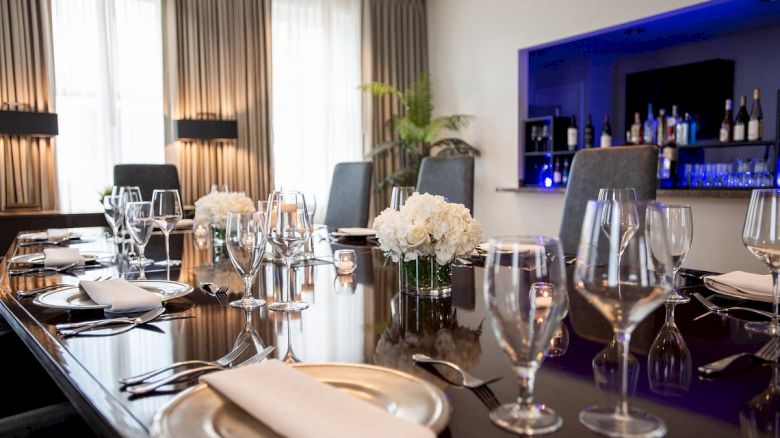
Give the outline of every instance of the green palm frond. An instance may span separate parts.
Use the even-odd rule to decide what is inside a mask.
[[[419,125],[409,118],[398,118],[394,123],[394,127],[399,137],[405,142],[410,142],[412,143],[425,141],[426,133],[424,125]]]
[[[388,186],[406,185],[404,186],[413,185],[410,181],[416,181],[417,173],[417,168],[413,166],[407,166],[393,172],[390,176],[381,180],[377,183],[377,190],[381,190]]]
[[[451,138],[445,138],[438,140],[431,145],[433,147],[441,147],[437,155],[468,155],[479,156],[480,152],[479,150],[464,140],[450,137]]]
[[[380,97],[390,94],[398,98],[404,107],[406,106],[406,99],[403,93],[396,88],[395,86],[379,82],[371,82],[364,84],[360,85],[359,88],[364,92],[368,92],[375,96]]]
[[[370,158],[376,156],[381,155],[388,152],[394,148],[403,147],[402,142],[395,140],[390,141],[378,144],[366,155],[366,158]]]
[[[431,123],[435,123],[440,124],[445,128],[456,132],[467,128],[474,119],[474,115],[462,114],[454,114],[456,115],[443,116],[435,118]]]
[[[433,94],[431,86],[430,77],[429,73],[423,73],[413,85],[413,86],[405,91],[404,94],[406,101],[406,116],[418,126],[427,126],[431,121],[433,109]]]

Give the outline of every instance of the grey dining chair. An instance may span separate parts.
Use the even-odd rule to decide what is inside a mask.
[[[454,157],[427,157],[422,160],[418,177],[417,192],[443,196],[450,202],[463,204],[471,211],[472,217],[474,213],[473,207],[474,199],[474,158],[470,156],[456,156]]]
[[[182,195],[179,178],[176,166],[169,164],[120,164],[114,166],[114,186],[139,186],[143,200],[147,201],[151,201],[152,196],[154,189],[174,189],[179,191],[180,199]]]
[[[651,145],[625,146],[607,148],[587,149],[577,152],[573,160],[564,201],[564,209],[559,234],[564,253],[568,255],[576,254],[579,242],[583,219],[588,201],[597,199],[600,188],[635,188],[638,200],[652,200],[656,199],[658,148]]]
[[[325,224],[330,232],[345,227],[367,227],[369,219],[369,208],[372,166],[372,162],[343,162],[337,164],[334,169],[325,218]]]

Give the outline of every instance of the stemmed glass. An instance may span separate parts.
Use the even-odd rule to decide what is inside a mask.
[[[391,197],[391,201],[390,208],[393,210],[398,211],[404,204],[409,197],[416,191],[416,187],[396,186],[392,188]]]
[[[662,215],[662,206],[654,202],[646,204],[646,227],[636,227],[633,237],[624,243],[625,234],[622,224],[627,222],[625,214],[633,215],[639,208],[635,201],[589,201],[586,209],[575,271],[575,287],[611,324],[619,344],[622,362],[621,394],[620,403],[616,406],[596,406],[587,408],[580,413],[580,422],[593,431],[610,436],[661,436],[667,431],[663,421],[652,415],[628,406],[628,378],[629,346],[631,335],[637,324],[662,303],[671,290],[667,279],[671,274],[671,263]],[[605,220],[609,226],[609,234],[604,231]]]
[[[780,328],[778,324],[778,307],[780,296],[780,189],[759,189],[753,190],[743,229],[743,242],[749,251],[768,266],[772,274],[773,317],[771,322],[750,322],[745,324],[745,328],[750,331],[773,335],[780,335]]]
[[[778,430],[778,424],[777,413],[780,412],[780,366],[776,363],[772,363],[772,375],[770,383],[767,389],[746,403],[740,410],[739,416],[740,428],[744,437],[773,437],[777,436]]]
[[[639,227],[639,214],[636,206],[637,198],[635,189],[631,188],[619,189],[603,188],[599,190],[598,201],[616,201],[613,203],[608,203],[602,213],[601,220],[601,227],[604,233],[609,236],[611,232],[612,223],[611,218],[612,209],[620,209],[619,235],[620,239],[619,243],[618,264],[620,257],[629,241]]]
[[[265,301],[261,299],[255,299],[252,295],[252,287],[254,278],[261,264],[265,249],[265,240],[263,234],[263,216],[253,212],[229,212],[226,221],[226,245],[230,259],[234,267],[243,280],[245,285],[244,296],[240,299],[229,303],[233,307],[248,309],[253,309],[264,305]]]
[[[145,270],[146,260],[144,255],[145,249],[153,231],[154,221],[151,202],[131,202],[127,204],[125,215],[127,227],[132,238],[139,248],[139,262],[140,270],[139,279],[145,279]]]
[[[112,229],[115,247],[115,251],[118,252],[118,247],[119,237],[118,235],[120,226],[124,217],[125,209],[121,196],[115,195],[108,195],[103,197],[103,204],[104,214],[109,225]]]
[[[677,287],[678,281],[678,272],[691,246],[693,237],[693,229],[692,212],[690,206],[680,205],[665,205],[663,208],[663,217],[669,241],[668,247],[673,265],[673,274],[672,281],[673,293],[666,299],[667,303],[675,303],[677,304],[689,302],[690,298],[680,294]]]
[[[270,195],[266,214],[266,238],[271,244],[275,252],[284,260],[287,272],[285,276],[287,280],[286,295],[282,300],[269,305],[269,310],[280,311],[301,311],[308,308],[308,303],[293,300],[292,269],[292,260],[302,249],[310,234],[309,214],[303,194],[299,192],[280,192],[276,191]]]
[[[534,403],[532,398],[535,375],[550,347],[551,341],[565,313],[567,300],[565,268],[561,245],[555,238],[539,237],[512,237],[491,239],[485,267],[484,287],[486,303],[491,315],[491,325],[500,344],[509,357],[519,377],[520,395],[516,402],[503,405],[490,412],[490,419],[500,427],[519,434],[532,435],[552,432],[562,427],[562,419],[552,410],[543,404]]]
[[[690,351],[674,321],[674,309],[677,303],[666,300],[666,315],[665,322],[655,339],[648,354],[648,377],[650,388],[653,392],[663,395],[672,396],[678,396],[688,392],[691,383],[692,369],[692,360]]]
[[[167,266],[180,266],[182,261],[170,259],[170,234],[182,217],[182,208],[178,190],[154,190],[152,198],[153,214],[155,222],[162,231],[165,238],[166,260],[157,262],[158,265]]]

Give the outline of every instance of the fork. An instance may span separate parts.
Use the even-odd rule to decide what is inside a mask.
[[[771,362],[776,360],[780,354],[780,344],[777,337],[774,337],[769,341],[760,349],[755,353],[748,353],[744,352],[735,354],[705,365],[699,367],[698,371],[706,375],[709,375],[721,372],[727,368],[737,359],[746,356],[753,356],[765,361]]]
[[[203,374],[209,372],[227,369],[229,367],[210,365],[196,368],[176,373],[166,378],[147,384],[128,387],[126,391],[134,395],[143,395],[152,392],[161,387],[173,383],[180,383],[181,381],[188,380]],[[270,346],[243,362],[231,368],[238,368],[253,364],[258,363],[265,359],[276,347]]]
[[[13,276],[18,275],[23,275],[35,273],[49,272],[56,273],[60,273],[66,271],[75,267],[81,263],[77,261],[70,264],[59,267],[43,267],[33,268],[17,269],[9,270],[8,273]]]
[[[742,311],[751,312],[765,317],[772,318],[773,316],[771,313],[764,311],[747,307],[735,306],[723,308],[714,304],[707,298],[697,292],[693,294],[696,299],[705,306],[710,313],[727,315],[729,311]],[[694,321],[706,316],[707,314],[694,318]]]
[[[438,364],[447,366],[455,370],[461,375],[462,381],[461,386],[465,387],[471,390],[491,411],[501,405],[493,392],[487,385],[500,379],[501,377],[496,378],[485,381],[473,376],[456,364],[448,361],[432,358],[427,355],[418,353],[412,355],[413,362],[427,364]]]
[[[202,282],[200,285],[202,289],[206,290],[210,295],[216,298],[218,302],[222,305],[227,305],[228,303],[227,292],[230,288],[227,286],[223,286],[219,287],[215,292],[213,288],[215,285],[212,283],[206,282]]]
[[[226,355],[214,361],[192,360],[177,362],[173,364],[131,377],[123,378],[119,379],[119,383],[126,386],[139,384],[150,378],[169,370],[184,366],[194,365],[226,367],[237,359],[248,347],[249,343],[242,343],[236,347]]]

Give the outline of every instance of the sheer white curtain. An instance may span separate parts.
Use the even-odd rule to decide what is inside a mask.
[[[55,70],[56,108],[59,119],[59,135],[57,139],[57,167],[61,209],[73,211],[94,210],[97,205],[97,192],[113,183],[113,165],[121,163],[162,163],[164,159],[163,94],[161,15],[160,0],[52,0],[52,12]]]
[[[272,43],[273,147],[275,184],[277,188],[296,189],[316,194],[318,203],[316,219],[321,221],[324,216],[333,168],[337,162],[362,160],[361,125],[360,65],[361,23],[360,0],[272,0]]]

